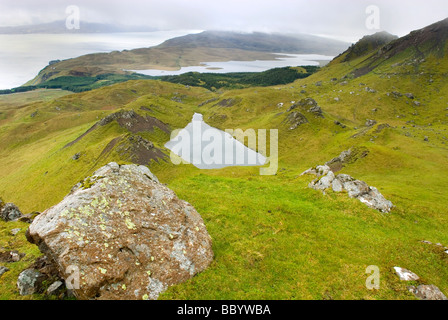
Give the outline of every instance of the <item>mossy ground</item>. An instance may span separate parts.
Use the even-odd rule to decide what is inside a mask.
[[[81,135],[102,117],[121,108],[130,109],[156,117],[173,128],[184,128],[195,112],[203,113],[205,122],[222,129],[279,129],[279,173],[275,176],[259,176],[259,168],[230,168],[202,171],[190,165],[173,166],[169,161],[149,164],[150,169],[182,198],[191,203],[203,217],[214,244],[215,259],[210,268],[186,283],[171,288],[160,298],[165,299],[415,299],[391,269],[396,266],[409,269],[421,276],[421,282],[435,285],[448,295],[448,256],[440,248],[419,242],[423,239],[448,246],[448,182],[444,177],[448,174],[447,123],[448,92],[445,60],[428,57],[427,61],[411,72],[404,66],[381,65],[380,70],[342,84],[340,79],[363,59],[331,65],[310,77],[285,86],[216,92],[155,81],[132,81],[92,91],[16,108],[10,106],[0,128],[0,194],[4,200],[16,203],[24,212],[41,211],[59,202],[75,184],[109,161],[126,162],[114,151],[99,157],[110,140],[126,133],[116,122],[93,131],[71,147],[62,148]],[[326,162],[354,145],[369,149],[368,156],[346,166],[343,171],[376,187],[397,207],[389,214],[382,214],[343,194],[322,193],[306,188],[312,177],[299,177],[300,173],[312,166]],[[0,246],[28,253],[24,260],[7,266],[12,270],[0,278],[0,299],[40,299],[44,296],[20,297],[15,286],[17,275],[40,253],[24,239],[25,224],[0,222]],[[324,120],[304,112],[310,122],[292,131],[283,123],[289,103],[308,97],[314,98],[324,111]],[[377,264],[381,272],[381,289],[372,291],[366,289],[366,267]],[[144,138],[154,142],[161,149],[170,136],[161,131],[143,133]],[[407,97],[395,98],[386,94],[391,91],[412,92],[422,105],[418,107]],[[238,103],[230,107],[216,106],[220,100],[234,98]],[[375,119],[379,124],[371,128],[365,127],[366,119]],[[9,235],[10,230],[17,227],[23,228],[16,237]],[[334,124],[335,119],[348,126],[344,129]],[[377,126],[384,123],[391,125],[378,132]],[[81,155],[78,161],[70,158],[79,151]],[[213,98],[218,99],[200,107],[201,103]],[[374,89],[376,93],[366,92],[365,86]],[[29,117],[37,108],[39,112],[34,118]],[[182,104],[172,100],[182,96]],[[209,118],[216,114],[228,116]]]

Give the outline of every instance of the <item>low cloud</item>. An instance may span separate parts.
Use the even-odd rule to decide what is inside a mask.
[[[76,5],[80,8],[82,21],[119,24],[148,26],[166,30],[170,29],[221,30],[256,31],[291,33],[309,33],[356,40],[364,35],[378,31],[366,28],[365,22],[367,18],[366,9],[369,5],[377,6],[380,11],[380,29],[402,36],[414,30],[448,17],[448,2],[444,0],[396,0],[392,1],[388,0],[305,0],[212,0],[153,0],[149,1],[133,0],[97,0],[93,1],[87,0],[2,0],[0,4],[0,26],[5,26],[44,23],[66,18],[65,8],[70,5]]]

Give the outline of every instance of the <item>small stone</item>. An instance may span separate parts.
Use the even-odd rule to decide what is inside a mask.
[[[30,295],[31,295],[37,292],[41,284],[41,281],[42,275],[39,271],[32,269],[27,269],[20,273],[20,274],[17,281],[17,286],[19,290],[19,294],[23,296]]]
[[[22,214],[18,207],[12,203],[7,203],[1,208],[0,213],[0,218],[7,222],[9,221],[13,221],[19,219],[22,215]]]
[[[72,158],[72,160],[76,160],[75,161],[79,159],[81,157],[81,153],[76,153]]]
[[[0,266],[0,277],[5,273],[9,271],[10,270],[6,267],[2,266]]]
[[[448,298],[441,292],[439,288],[433,285],[421,285],[416,288],[413,286],[409,287],[409,291],[413,293],[415,296],[421,300],[448,300]]]
[[[49,286],[47,290],[47,295],[58,295],[59,293],[63,288],[63,282],[61,281],[56,281]]]
[[[419,277],[414,273],[406,269],[399,267],[394,267],[394,269],[396,273],[402,281],[415,281],[419,280]]]
[[[16,229],[13,229],[9,232],[14,236],[15,236],[22,230],[19,228],[14,228]]]
[[[371,127],[377,124],[377,121],[375,120],[367,119],[365,125],[365,126],[370,127]]]

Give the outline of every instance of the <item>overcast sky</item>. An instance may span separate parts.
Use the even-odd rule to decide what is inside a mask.
[[[258,31],[292,33],[307,33],[331,36],[354,41],[365,35],[378,31],[366,28],[366,8],[372,4],[380,9],[380,29],[401,36],[412,31],[448,17],[448,0],[297,0],[99,0],[0,0],[0,26],[10,26],[50,22],[67,18],[66,7],[70,5],[77,5],[80,9],[81,21],[96,22],[129,25],[144,25],[166,30],[178,29],[211,30]]]

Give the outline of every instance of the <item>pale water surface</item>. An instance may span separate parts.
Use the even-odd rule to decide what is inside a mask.
[[[145,70],[130,70],[138,73],[151,76],[159,76],[178,75],[189,72],[210,73],[250,72],[262,72],[273,68],[277,68],[293,66],[304,66],[308,65],[313,66],[317,66],[324,62],[330,61],[335,57],[315,54],[278,54],[279,58],[272,60],[240,61],[216,62],[203,62],[201,66],[196,66],[184,67],[179,70],[172,71],[158,70],[153,69]],[[280,57],[280,55],[286,56],[288,57]]]

